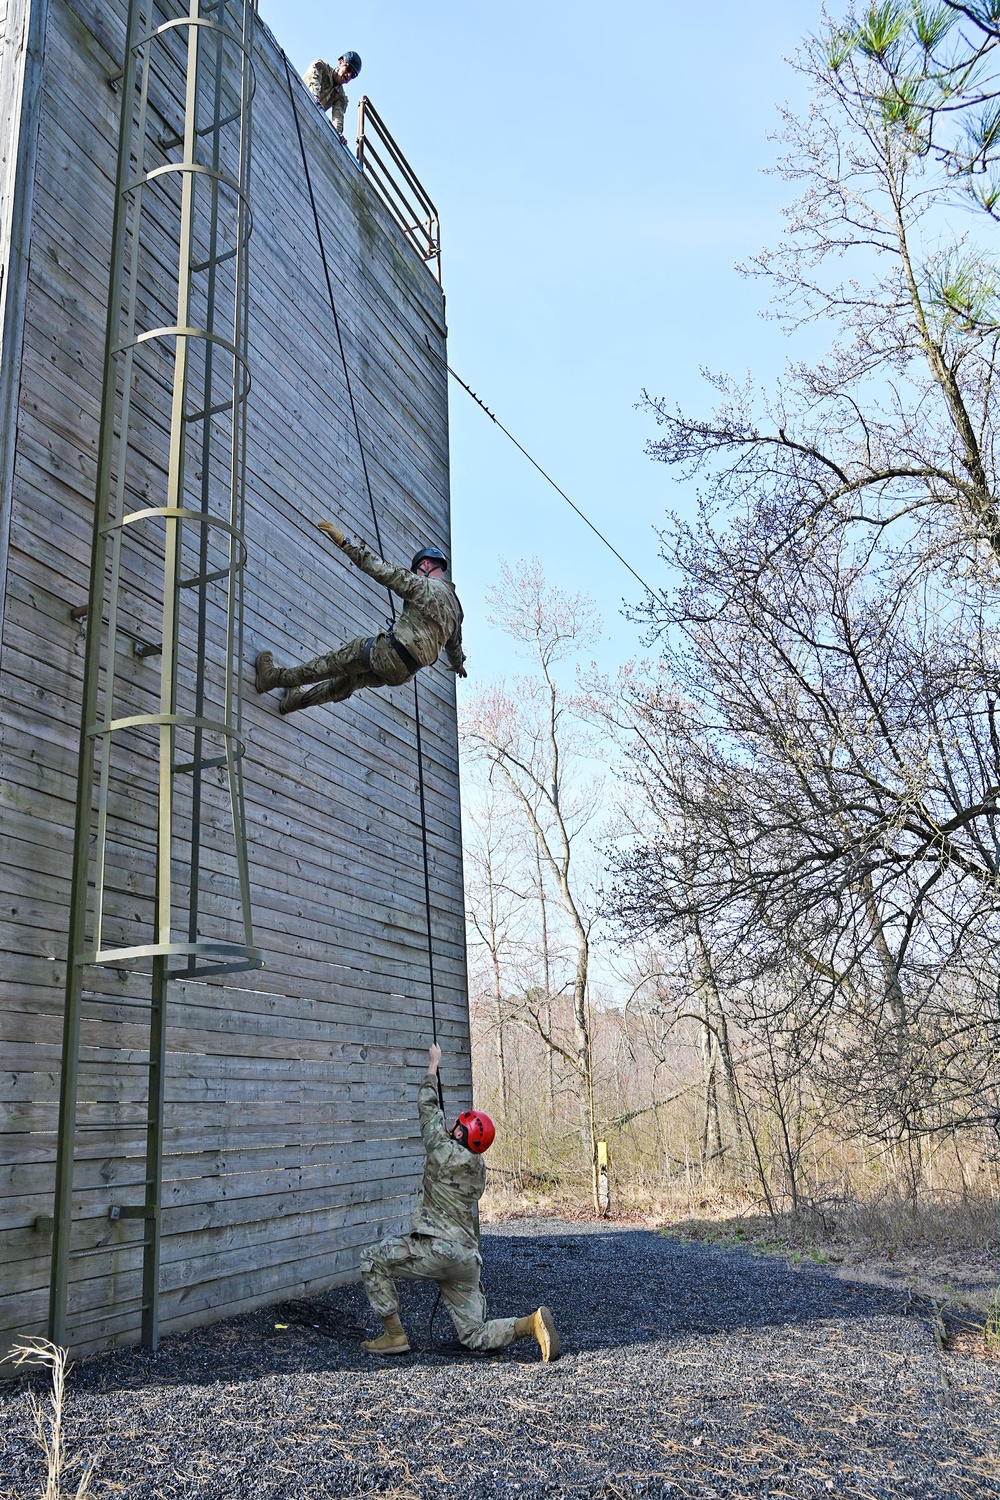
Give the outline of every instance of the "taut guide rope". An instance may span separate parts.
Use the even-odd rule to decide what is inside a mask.
[[[425,341],[429,350],[444,366],[446,370],[541,475],[549,483],[650,596],[655,601],[661,598],[644,580],[582,510],[500,420],[470,385],[464,381],[425,336]]]

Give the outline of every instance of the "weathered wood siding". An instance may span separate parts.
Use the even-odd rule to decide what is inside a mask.
[[[0,0],[0,249],[5,250],[7,242],[12,180],[19,133],[17,127],[23,82],[24,24],[26,13],[25,0]]]
[[[264,970],[221,981],[171,985],[161,1327],[168,1331],[325,1286],[355,1273],[358,1249],[408,1213],[420,1160],[414,1105],[430,1029],[412,686],[378,693],[285,720],[249,687],[246,702],[246,793],[256,944],[267,954]],[[87,594],[119,99],[107,81],[123,64],[125,0],[48,0],[17,421],[0,670],[0,1338],[45,1331],[51,1235],[34,1222],[51,1213],[82,667],[82,633],[69,613]],[[314,521],[328,515],[372,541],[370,516],[278,48],[262,27],[256,48],[248,497],[247,662],[266,645],[282,660],[301,659],[383,623],[386,596],[318,538]],[[406,562],[418,540],[449,545],[446,385],[442,294],[368,190],[301,84],[296,85],[387,556]],[[454,681],[440,666],[420,675],[439,1017],[451,1102],[463,1108],[470,1092]],[[75,1262],[70,1305],[78,1352],[138,1336],[139,1224],[107,1219],[112,1203],[137,1202],[139,1132],[95,1133],[78,1166],[76,1246],[98,1252]],[[107,1120],[143,1071],[148,979],[133,972],[94,970],[83,1035],[80,1119]],[[136,763],[134,797],[148,800],[150,766]]]

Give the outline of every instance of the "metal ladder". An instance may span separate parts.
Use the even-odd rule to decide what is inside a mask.
[[[168,986],[171,980],[215,977],[260,966],[253,942],[241,762],[242,575],[246,556],[243,528],[247,394],[247,248],[251,224],[248,198],[256,0],[130,0],[124,69],[117,83],[122,99],[89,601],[75,613],[87,631],[61,1075],[48,1336],[60,1346],[133,1335],[137,1315],[143,1344],[154,1349],[158,1339]]]

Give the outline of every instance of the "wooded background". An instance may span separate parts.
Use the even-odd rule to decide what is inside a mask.
[[[494,594],[493,622],[517,642],[529,665],[520,678],[496,683],[470,703],[463,726],[477,795],[470,798],[469,903],[481,1090],[516,1127],[503,1133],[493,1166],[522,1188],[585,1196],[599,1137],[610,1140],[623,1196],[647,1210],[657,1193],[700,1212],[721,1192],[733,1208],[845,1235],[880,1217],[899,1247],[913,1246],[926,1222],[964,1248],[996,1245],[1000,1110],[997,969],[1000,869],[998,353],[1000,349],[1000,15],[991,0],[935,5],[892,0],[824,18],[793,59],[811,98],[805,111],[782,110],[780,173],[795,191],[778,241],[748,259],[796,353],[774,385],[710,372],[707,410],[643,394],[653,430],[646,454],[692,485],[697,502],[666,516],[654,585],[628,609],[650,655],[601,674],[585,657],[597,626],[589,599],[550,587],[537,560],[511,563]]]

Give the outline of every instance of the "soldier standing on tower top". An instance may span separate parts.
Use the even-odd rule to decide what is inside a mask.
[[[321,110],[330,112],[331,122],[342,142],[346,143],[343,132],[345,111],[348,101],[343,85],[359,75],[362,65],[360,56],[356,52],[349,50],[340,57],[336,65],[332,66],[321,59],[315,59],[303,77]]]

